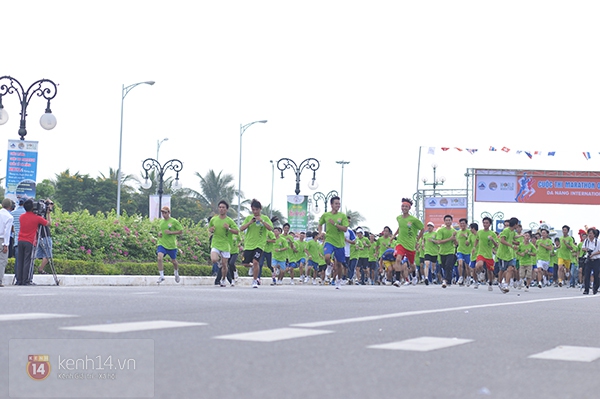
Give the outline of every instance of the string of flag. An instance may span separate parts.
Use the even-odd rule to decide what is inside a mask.
[[[479,149],[472,148],[450,147],[428,147],[428,154],[435,155],[436,148],[438,148],[445,152],[453,150],[456,151],[461,152],[465,151],[473,155],[479,151]],[[557,152],[555,151],[535,151],[517,150],[513,152],[518,155],[523,154],[531,159],[535,156],[555,156]],[[499,148],[490,145],[488,151],[493,152],[502,151],[500,152],[508,153],[512,150],[506,146]],[[592,154],[597,154],[585,151],[581,153],[587,161],[592,158]]]

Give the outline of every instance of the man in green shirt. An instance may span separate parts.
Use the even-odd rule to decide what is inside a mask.
[[[332,210],[323,214],[319,220],[318,229],[319,237],[324,239],[324,255],[327,266],[326,275],[330,274],[332,269],[332,262],[331,257],[334,256],[335,274],[335,288],[339,289],[341,285],[341,280],[343,276],[343,263],[345,260],[345,237],[344,233],[347,231],[349,224],[347,217],[344,213],[340,212],[341,202],[339,196],[335,196],[330,199],[330,203]],[[323,228],[325,225],[325,231]]]
[[[159,226],[157,253],[157,259],[159,274],[159,278],[157,282],[159,284],[165,280],[164,275],[164,268],[163,259],[165,255],[168,255],[173,265],[175,280],[178,284],[180,281],[180,277],[178,271],[178,263],[176,259],[177,251],[177,243],[176,236],[182,234],[182,226],[178,221],[170,216],[170,208],[167,206],[162,206],[161,211],[162,217]]]
[[[475,271],[475,275],[476,279],[474,287],[477,289],[479,285],[477,274],[485,268],[487,272],[488,288],[489,292],[493,290],[494,268],[493,249],[497,248],[496,233],[489,229],[493,222],[491,218],[485,216],[482,221],[484,229],[478,231],[475,246],[477,249],[477,253]]]
[[[542,289],[542,283],[546,278],[550,264],[551,254],[554,248],[554,246],[551,238],[549,238],[549,231],[545,228],[540,229],[541,234],[541,238],[536,242],[537,246],[537,275],[538,287]]]
[[[536,253],[536,249],[531,240],[531,232],[525,232],[523,236],[523,242],[519,246],[516,253],[519,258],[520,268],[520,276],[524,281],[525,287],[525,291],[528,291],[532,278],[533,263],[535,263]]]
[[[569,234],[570,228],[567,224],[562,227],[563,236],[559,240],[559,246],[557,251],[558,263],[558,284],[561,288],[566,278],[566,273],[571,267],[572,253],[576,248],[574,240]]]
[[[448,214],[444,216],[444,225],[437,230],[434,242],[439,246],[440,262],[443,268],[443,275],[442,288],[445,288],[452,283],[452,273],[455,262],[455,250],[457,241],[456,237],[457,231],[452,226],[453,216]]]
[[[267,241],[267,231],[273,231],[272,221],[267,216],[261,215],[262,205],[258,200],[253,199],[251,203],[252,214],[246,217],[240,229],[242,231],[246,231],[244,243],[243,264],[248,267],[252,266],[253,278],[252,288],[258,288],[259,282],[259,261],[261,257]]]
[[[218,204],[218,208],[219,214],[212,217],[208,225],[209,232],[213,234],[212,240],[211,257],[212,263],[221,261],[221,276],[220,287],[226,287],[226,278],[228,274],[228,262],[231,255],[231,247],[233,243],[233,237],[231,236],[239,233],[238,227],[235,222],[231,218],[227,216],[229,205],[225,200],[221,200]],[[231,286],[235,286],[235,280],[231,280]]]
[[[398,228],[394,235],[396,238],[396,246],[394,251],[395,263],[393,268],[395,273],[394,285],[400,287],[400,281],[407,279],[410,274],[416,270],[415,261],[416,243],[422,235],[424,226],[422,222],[417,218],[409,213],[413,203],[409,198],[402,198],[401,207],[401,214],[396,219],[398,223]]]
[[[499,245],[497,253],[497,258],[499,265],[499,274],[498,278],[499,282],[498,286],[502,293],[508,293],[510,280],[514,275],[516,263],[515,252],[518,248],[518,244],[515,240],[515,233],[518,223],[518,219],[514,217],[508,220],[508,226],[503,229],[499,238]]]
[[[470,265],[469,267],[474,240],[474,235],[468,230],[468,220],[462,217],[459,221],[459,230],[456,235],[457,245],[457,252],[456,254],[458,266],[458,277],[457,285],[463,285],[466,280],[467,283],[471,272]]]

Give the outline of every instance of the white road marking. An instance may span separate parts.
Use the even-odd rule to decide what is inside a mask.
[[[52,293],[42,294],[44,293],[39,293],[37,294],[18,294],[18,296],[27,297],[44,296],[53,296],[57,294]]]
[[[69,330],[95,332],[116,333],[139,331],[173,328],[207,325],[204,323],[196,323],[172,321],[157,320],[155,321],[127,322],[128,323],[101,324],[95,325],[68,327],[62,327],[61,330]]]
[[[412,316],[459,311],[484,308],[521,305],[546,302],[581,299],[595,298],[595,296],[582,296],[558,298],[550,298],[524,301],[486,304],[465,306],[446,308],[404,312],[388,314],[361,317],[326,321],[305,323],[293,324],[290,326],[297,327],[314,328],[359,322],[374,321],[386,319]]]
[[[22,313],[20,314],[4,314],[0,315],[0,321],[13,321],[26,320],[45,319],[58,318],[75,317],[79,317],[75,315],[58,314],[46,313]]]
[[[600,348],[588,347],[566,346],[559,346],[553,349],[529,356],[529,358],[551,360],[575,361],[586,362],[591,362],[600,358]]]
[[[471,342],[474,340],[468,339],[451,338],[431,337],[420,337],[418,338],[410,339],[391,343],[368,346],[368,348],[394,350],[419,351],[423,352],[445,348],[446,348]]]
[[[299,338],[331,333],[334,331],[318,330],[313,330],[289,328],[280,328],[278,329],[268,330],[219,336],[215,337],[217,339],[238,340],[243,341],[266,342],[271,342],[289,339]]]

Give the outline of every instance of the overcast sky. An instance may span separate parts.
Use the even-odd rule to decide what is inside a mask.
[[[233,175],[237,187],[240,125],[267,118],[268,123],[252,125],[243,136],[242,189],[246,197],[270,203],[272,170],[270,161],[288,157],[298,162],[313,156],[322,163],[316,175],[320,191],[340,190],[342,169],[335,161],[345,160],[343,206],[362,214],[373,231],[389,224],[394,230],[402,196],[412,196],[416,190],[419,147],[423,146],[420,175],[432,179],[431,163],[438,163],[437,175],[446,177],[444,188],[464,188],[466,168],[599,170],[600,55],[598,48],[600,5],[597,1],[311,1],[168,1],[51,1],[5,2],[2,7],[0,75],[12,75],[26,86],[43,77],[60,84],[52,109],[59,122],[54,131],[43,131],[38,122],[46,103],[35,97],[28,107],[28,139],[39,141],[38,181],[68,169],[95,177],[118,167],[121,86],[151,80],[157,84],[137,86],[126,96],[123,131],[123,173],[139,175],[143,159],[156,156],[157,140],[168,138],[160,148],[160,162],[175,158],[183,160],[182,185],[200,190],[195,171],[203,175],[210,169]],[[600,225],[599,213],[586,206],[475,204],[475,219],[484,211],[503,211],[527,222],[545,220],[556,226],[567,223],[578,229],[585,223]],[[286,196],[294,192],[294,174],[275,170],[274,207],[285,211]],[[16,94],[2,99],[11,120],[0,129],[6,139],[18,139],[18,104]],[[440,147],[478,148],[474,155],[454,150],[443,152]],[[301,194],[313,195],[306,185],[312,174],[303,172]],[[511,148],[509,153],[488,151],[490,146]],[[531,159],[516,150],[543,152]],[[592,158],[586,161],[581,151],[591,151]],[[437,147],[433,155],[427,153],[428,147]],[[555,150],[555,158],[543,154]],[[5,170],[5,155],[0,166]]]

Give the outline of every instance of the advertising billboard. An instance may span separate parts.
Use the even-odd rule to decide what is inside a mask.
[[[424,223],[433,222],[436,227],[440,226],[444,224],[444,216],[449,213],[453,218],[453,225],[458,225],[459,219],[462,218],[467,218],[467,197],[426,197],[424,205],[425,210],[424,213]]]
[[[568,171],[513,170],[475,170],[475,202],[495,202],[565,204],[575,204],[596,205],[600,204],[600,172]]]

